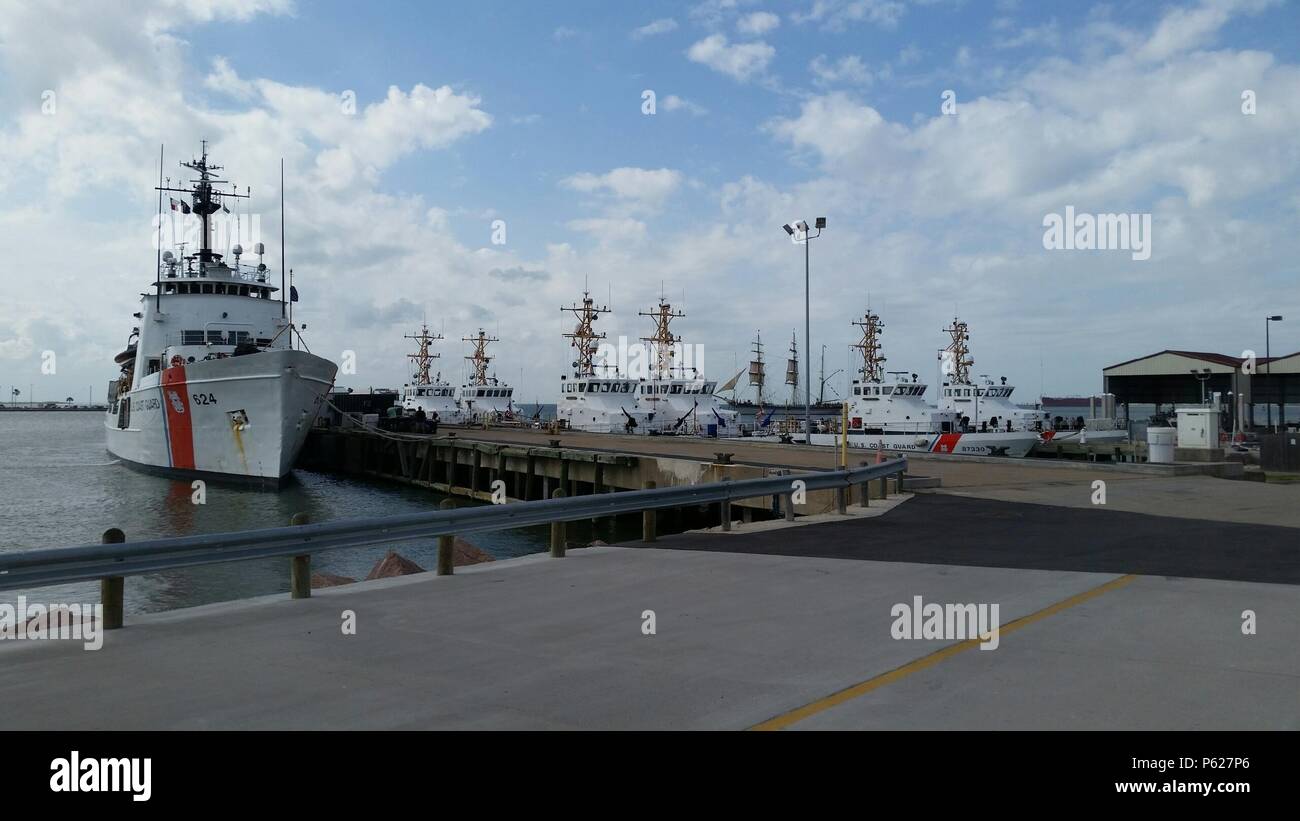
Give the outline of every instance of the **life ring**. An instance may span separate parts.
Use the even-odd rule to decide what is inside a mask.
[[[184,363],[184,359],[179,355],[173,355],[170,361],[171,367],[181,367]]]

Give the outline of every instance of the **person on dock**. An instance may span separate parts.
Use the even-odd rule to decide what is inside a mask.
[[[439,423],[439,415],[437,411],[433,411],[430,422],[431,428],[431,433],[437,436]]]
[[[426,413],[423,407],[418,407],[414,415],[414,427],[416,432],[421,433],[425,433],[427,429],[427,418]]]

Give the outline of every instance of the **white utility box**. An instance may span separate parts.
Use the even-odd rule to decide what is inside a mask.
[[[1177,447],[1206,449],[1219,447],[1220,411],[1217,406],[1193,406],[1177,408]]]

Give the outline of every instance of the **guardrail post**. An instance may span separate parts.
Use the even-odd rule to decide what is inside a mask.
[[[904,471],[900,470],[895,476],[896,481],[895,490],[897,494],[902,494],[904,489]]]
[[[551,522],[550,556],[554,558],[561,558],[565,557],[566,549],[566,529],[565,522],[561,521]],[[552,498],[565,498],[565,493],[563,489],[558,488],[552,494]]]
[[[101,578],[101,603],[103,614],[103,629],[120,629],[124,622],[124,578],[119,576]],[[120,544],[125,542],[125,534],[121,529],[111,528],[102,533],[102,544]]]
[[[311,574],[311,558],[309,554],[291,556],[290,562],[290,573],[291,599],[298,599],[310,598],[311,594],[310,578]],[[290,524],[294,526],[305,525],[311,521],[307,513],[299,512],[291,517]]]
[[[888,498],[888,477],[885,476],[880,477],[881,494],[882,500]]]
[[[793,491],[781,495],[784,512],[784,517],[787,522],[795,522],[795,508]]]
[[[643,542],[655,542],[657,537],[656,530],[656,511],[652,508],[643,509]],[[649,489],[653,489],[657,486],[655,481],[645,481],[642,488]]]
[[[455,536],[450,534],[438,536],[437,575],[452,575],[454,571],[454,542]],[[438,507],[443,510],[455,509],[455,502],[451,499],[444,499]]]
[[[720,501],[721,527],[722,531],[727,532],[731,531],[731,502],[728,497]]]
[[[840,486],[835,489],[837,509],[838,514],[843,515],[847,515],[847,500],[848,490],[847,486]]]

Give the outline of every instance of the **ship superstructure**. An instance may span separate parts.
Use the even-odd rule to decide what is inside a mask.
[[[955,318],[950,326],[944,329],[950,339],[949,345],[939,354],[944,376],[938,407],[956,413],[964,427],[975,430],[1026,431],[1039,433],[1045,441],[1063,442],[1079,439],[1091,441],[1127,441],[1127,431],[1116,426],[1113,419],[1089,420],[1087,429],[1053,430],[1051,413],[1041,408],[1026,408],[1018,406],[1011,398],[1015,389],[1003,376],[996,382],[986,374],[972,378],[972,367],[975,363],[970,351],[970,335],[967,323]]]
[[[601,365],[599,375],[596,360],[600,341],[607,335],[594,329],[599,317],[611,312],[607,306],[597,304],[585,289],[581,303],[561,308],[561,312],[572,314],[577,321],[573,331],[562,334],[568,339],[575,358],[571,362],[572,374],[561,376],[557,404],[557,419],[571,429],[593,432],[618,433],[648,433],[650,426],[658,416],[658,412],[644,410],[638,403],[640,381],[619,374],[615,366]]]
[[[664,434],[725,436],[735,432],[736,416],[715,393],[718,384],[707,379],[698,368],[683,361],[682,338],[670,331],[671,320],[686,316],[661,297],[654,311],[638,313],[655,321],[655,332],[650,336],[640,338],[649,345],[650,376],[639,383],[638,405],[646,412],[650,432]]]
[[[854,345],[862,359],[858,379],[853,379],[848,404],[848,425],[844,432],[814,432],[810,438],[811,444],[834,445],[846,437],[849,447],[953,454],[1023,456],[1040,440],[1037,433],[974,431],[963,425],[957,412],[929,406],[923,399],[927,386],[919,381],[916,374],[903,371],[886,371],[881,339],[884,327],[878,314],[868,310],[862,319],[854,322],[862,331],[862,338]]]
[[[184,189],[159,180],[160,203],[163,192],[190,197],[188,202],[169,197],[172,208],[199,219],[200,247],[190,254],[161,251],[162,233],[153,294],[142,294],[140,309],[126,348],[114,358],[121,371],[109,387],[109,408],[105,421],[108,451],[129,464],[178,475],[206,475],[276,484],[289,473],[320,407],[333,384],[337,365],[305,350],[289,312],[290,300],[270,282],[261,241],[252,246],[257,265],[242,264],[243,247],[234,244],[229,262],[212,247],[212,215],[228,210],[225,201],[249,196],[229,190],[217,174],[221,167],[210,162],[205,141],[200,157],[180,164],[195,174]]]
[[[496,336],[489,336],[481,327],[475,335],[463,337],[462,341],[472,344],[473,352],[464,358],[469,364],[471,372],[467,383],[460,388],[457,397],[461,414],[466,421],[482,423],[500,421],[513,418],[515,414],[513,403],[513,388],[489,373],[489,366],[494,357],[487,354],[487,345],[500,340]]]
[[[442,354],[432,351],[432,343],[445,339],[442,334],[430,334],[427,324],[423,324],[416,334],[407,334],[403,337],[416,343],[416,352],[407,355],[414,367],[412,381],[404,386],[401,400],[403,408],[410,414],[422,408],[428,418],[432,418],[435,412],[440,423],[452,423],[461,421],[462,415],[455,387],[442,379],[441,372],[433,372],[433,363],[440,358]]]

